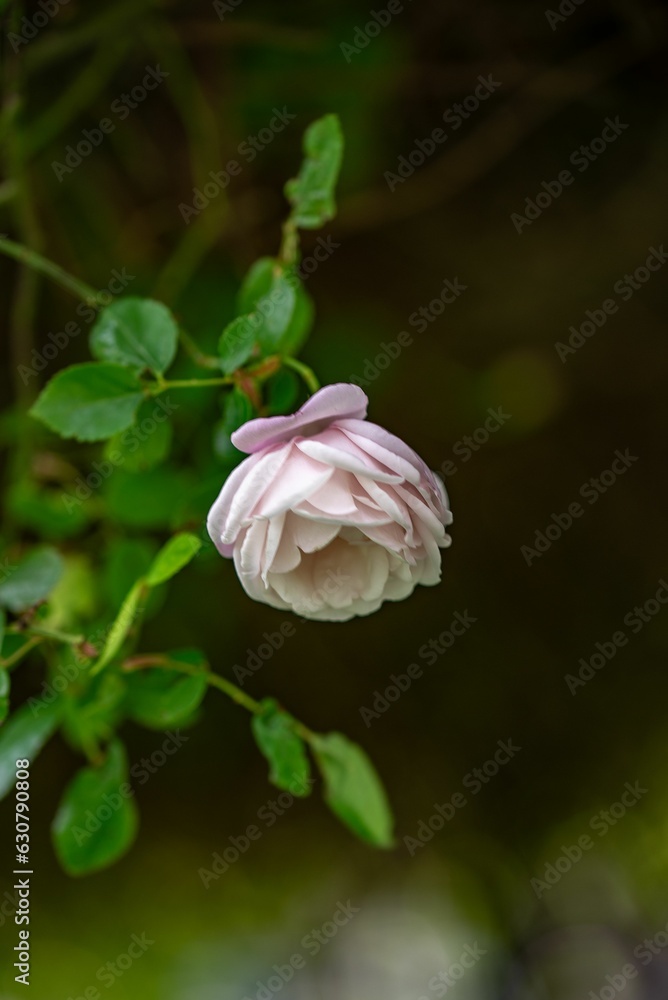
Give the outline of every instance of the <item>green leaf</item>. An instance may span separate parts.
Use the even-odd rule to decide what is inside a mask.
[[[110,671],[94,679],[82,693],[67,699],[63,727],[63,732],[75,747],[85,752],[100,742],[106,742],[113,737],[114,732],[123,715],[122,706],[126,691],[126,679],[114,672]]]
[[[223,421],[225,429],[230,436],[237,429],[249,420],[253,418],[255,414],[253,405],[247,394],[236,385],[229,394],[227,394],[224,401],[224,414]]]
[[[10,674],[8,670],[0,668],[0,725],[4,722],[9,712],[10,677]],[[0,643],[0,651],[1,649],[1,641]],[[1,617],[3,612],[0,612]]]
[[[64,369],[51,379],[29,412],[64,438],[75,438],[80,441],[92,441],[103,440],[127,428],[133,423],[138,408],[143,398],[142,386],[136,373],[120,365],[107,363],[84,363]]]
[[[101,766],[82,768],[65,790],[52,825],[52,834],[55,851],[63,868],[71,875],[83,875],[109,866],[128,850],[135,838],[138,827],[138,813],[129,782],[126,754],[121,742],[115,741],[109,746],[106,759]]]
[[[253,716],[251,726],[257,745],[270,764],[269,780],[279,788],[287,790],[296,796],[304,797],[310,794],[310,765],[303,741],[295,731],[294,725],[295,721],[289,714],[281,710],[274,699],[265,699],[261,702],[263,713]]]
[[[264,355],[281,352],[284,339],[289,330],[296,304],[295,276],[285,271],[281,271],[273,276],[270,288],[266,295],[261,298],[257,304],[255,312],[261,319],[257,333],[257,339]]]
[[[0,606],[0,658],[2,655],[2,649],[4,640],[6,623],[6,615],[3,609]]]
[[[254,314],[240,316],[233,320],[224,330],[221,336],[218,349],[221,362],[221,368],[225,374],[230,374],[235,371],[248,361],[253,353],[257,338],[260,317]]]
[[[119,606],[136,580],[146,574],[157,552],[157,547],[152,541],[139,538],[115,538],[109,543],[103,581],[105,595],[114,607]]]
[[[196,536],[190,533],[181,533],[170,539],[160,551],[153,562],[146,577],[146,583],[150,586],[156,586],[168,580],[188,564],[201,548],[202,543]]]
[[[365,752],[357,745],[341,734],[334,732],[323,736],[317,735],[312,738],[311,745],[325,783],[325,800],[334,813],[356,834],[363,840],[375,846],[386,848],[393,846],[393,819],[384,789],[375,769]]]
[[[314,121],[305,133],[303,143],[305,157],[297,178],[288,181],[285,187],[285,194],[292,206],[291,219],[297,227],[308,229],[318,228],[335,215],[336,209],[334,193],[343,155],[343,137],[338,116],[331,114]]]
[[[138,371],[149,369],[155,373],[163,374],[173,361],[176,353],[178,340],[178,326],[169,309],[163,304],[153,300],[136,297],[128,297],[114,301],[101,312],[91,331],[90,338],[91,353],[99,360],[116,363],[134,368]]]
[[[123,602],[116,618],[110,628],[100,656],[91,671],[91,676],[98,674],[109,663],[114,659],[120,650],[126,637],[135,621],[141,613],[140,603],[145,596],[146,587],[144,579],[138,579]]]
[[[131,673],[128,677],[126,711],[129,717],[148,728],[163,729],[185,724],[199,706],[207,690],[206,670],[207,664],[204,655],[196,650],[183,650],[168,653],[169,660],[182,662],[193,669],[193,674],[185,674],[180,671],[161,667],[145,669]]]
[[[42,601],[57,583],[64,569],[63,559],[54,548],[44,547],[35,550],[19,562],[9,573],[8,577],[0,585],[0,604],[16,614]]]
[[[290,355],[297,354],[305,341],[312,326],[314,314],[314,306],[311,298],[306,292],[295,269],[282,269],[276,258],[266,257],[260,259],[251,267],[244,280],[238,298],[239,311],[247,314],[259,312],[262,317],[266,312],[267,317],[258,327],[256,336],[265,353],[276,351]],[[295,293],[293,299],[289,288]]]
[[[42,700],[34,699],[36,707],[28,703],[22,705],[3,726],[0,732],[0,800],[14,785],[17,759],[29,759],[32,765],[38,753],[57,728],[61,719],[63,707],[62,699],[57,697],[47,705]]]
[[[245,276],[238,294],[237,303],[239,314],[247,314],[253,312],[258,302],[270,289],[275,270],[280,266],[276,258],[270,257],[263,257],[254,262]]]

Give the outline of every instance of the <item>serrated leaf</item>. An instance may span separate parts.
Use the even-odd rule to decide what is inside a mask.
[[[16,613],[33,606],[46,597],[59,580],[64,568],[63,559],[54,548],[44,547],[35,550],[20,561],[15,567],[11,568],[7,577],[0,585],[0,605]]]
[[[112,362],[135,368],[138,372],[146,368],[162,375],[175,358],[178,341],[178,326],[169,309],[161,303],[153,300],[136,297],[128,297],[114,301],[100,313],[91,331],[90,338],[91,354],[100,361]]]
[[[63,437],[86,441],[104,440],[125,429],[133,423],[139,406],[143,399],[142,386],[136,373],[120,365],[94,362],[76,365],[65,369],[54,376],[44,389],[31,409],[31,414]]]
[[[343,735],[336,732],[324,735],[315,735],[310,742],[325,783],[325,800],[334,813],[361,839],[377,847],[388,848],[393,845],[393,819],[382,783],[366,753],[356,744]]]
[[[320,227],[336,214],[334,191],[340,169],[343,152],[343,137],[338,116],[331,114],[314,121],[304,134],[303,147],[305,157],[297,178],[288,181],[285,187],[285,194],[292,206],[292,220],[297,227],[309,229]]]
[[[58,727],[62,717],[63,703],[61,698],[57,697],[47,705],[43,700],[34,699],[35,703],[34,708],[29,702],[24,704],[9,718],[0,731],[0,799],[4,797],[15,783],[16,759],[29,759],[32,765],[36,757],[43,746]]]
[[[52,825],[52,834],[55,851],[62,866],[70,875],[82,875],[107,867],[128,850],[135,838],[138,827],[138,812],[128,780],[127,758],[122,743],[115,741],[109,746],[106,760],[99,766],[85,767],[76,775],[65,790]]]
[[[156,556],[146,576],[146,583],[150,586],[156,586],[168,580],[188,564],[201,548],[202,543],[196,536],[190,533],[181,533],[169,540]]]
[[[163,729],[184,724],[199,706],[207,690],[206,668],[207,664],[204,655],[196,650],[182,650],[169,653],[169,659],[182,662],[193,669],[193,674],[188,674],[168,668],[149,668],[131,673],[128,678],[126,705],[126,714],[137,722],[150,728]]]
[[[295,720],[287,713],[281,710],[273,699],[265,699],[261,704],[263,713],[253,716],[251,726],[254,737],[259,748],[270,764],[269,780],[275,785],[290,792],[296,796],[304,797],[310,794],[310,765],[303,741],[294,728]]]
[[[231,374],[243,365],[252,355],[256,343],[260,317],[253,314],[238,317],[228,324],[221,336],[218,349],[222,369],[225,374]]]

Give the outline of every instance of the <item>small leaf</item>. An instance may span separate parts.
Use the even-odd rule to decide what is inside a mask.
[[[91,671],[91,676],[95,676],[109,663],[114,659],[120,650],[126,637],[135,621],[143,609],[139,607],[140,603],[145,596],[146,586],[144,579],[139,579],[130,590],[123,603],[116,618],[110,628],[100,656]]]
[[[375,846],[389,849],[393,844],[393,819],[382,784],[369,758],[360,747],[341,734],[335,732],[323,736],[317,735],[312,738],[311,745],[325,783],[325,800],[334,813],[356,834],[363,840]]]
[[[259,748],[270,763],[269,780],[279,788],[287,790],[296,796],[302,797],[310,794],[310,765],[303,741],[294,729],[294,719],[287,713],[281,710],[273,699],[265,699],[262,703],[262,713],[254,716],[251,724],[254,737]]]
[[[0,668],[0,725],[4,722],[9,712],[10,677],[8,669]],[[0,611],[0,616],[3,614]]]
[[[163,304],[153,300],[136,297],[126,297],[113,302],[101,312],[91,331],[90,338],[91,354],[100,361],[112,362],[132,367],[139,371],[146,369],[161,374],[170,366],[176,354],[178,339],[178,326],[169,309]]]
[[[22,705],[3,726],[0,732],[0,800],[14,786],[16,770],[15,763],[17,759],[28,759],[32,764],[40,750],[57,728],[62,717],[63,705],[62,699],[57,697],[47,705],[42,699],[35,699],[35,708],[29,702]]]
[[[284,192],[293,207],[291,219],[297,227],[309,229],[318,228],[335,215],[336,209],[334,193],[343,155],[343,137],[338,117],[332,113],[315,121],[305,132],[303,146],[305,156],[298,177],[287,182]]]
[[[118,740],[109,745],[106,759],[101,766],[82,768],[65,790],[52,825],[52,834],[55,850],[62,867],[71,875],[83,875],[109,866],[128,850],[135,838],[138,827],[138,813],[129,782],[125,750]]]
[[[169,540],[155,558],[146,577],[146,583],[150,586],[156,586],[168,580],[186,566],[197,553],[201,547],[201,541],[194,535],[190,533],[181,533]]]
[[[237,306],[240,314],[247,314],[253,312],[257,303],[270,289],[274,272],[279,266],[277,259],[272,257],[264,257],[258,259],[250,268],[245,276],[237,298]]]
[[[270,288],[266,295],[261,298],[256,305],[255,312],[261,319],[257,333],[257,340],[264,354],[271,354],[281,351],[284,338],[289,330],[296,304],[295,276],[285,271],[280,271],[273,276]]]
[[[183,650],[169,653],[169,659],[182,662],[193,668],[192,675],[168,668],[145,669],[131,673],[128,678],[126,713],[135,721],[149,728],[164,729],[184,724],[199,706],[207,690],[206,668],[207,664],[203,654],[196,650]]]
[[[257,340],[266,354],[276,351],[284,354],[295,355],[303,345],[312,326],[314,314],[313,302],[305,290],[295,269],[283,269],[275,258],[266,257],[258,260],[250,269],[245,278],[238,296],[238,307],[240,312],[249,314],[256,312],[268,316],[257,329]]]
[[[224,329],[219,342],[219,353],[222,369],[225,374],[231,374],[249,360],[255,347],[260,320],[259,316],[254,314],[237,317]]]
[[[57,583],[64,569],[63,559],[54,548],[44,547],[35,550],[19,562],[14,568],[9,570],[9,575],[0,585],[0,604],[16,614],[42,601]]]
[[[127,428],[133,423],[139,405],[143,398],[142,387],[137,374],[120,365],[107,363],[84,363],[67,368],[55,375],[39,396],[30,413],[64,438],[75,438],[80,441],[92,441],[103,440]]]

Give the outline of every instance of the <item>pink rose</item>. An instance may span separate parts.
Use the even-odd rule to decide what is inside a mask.
[[[453,521],[443,483],[404,442],[366,419],[368,399],[358,385],[342,383],[326,386],[315,394],[294,415],[252,419],[231,435],[234,446],[250,455],[230,474],[208,515],[207,528],[222,556],[232,557],[243,587],[251,598],[314,620],[341,621],[376,611],[384,600],[402,600],[419,584],[434,585],[440,581],[441,552],[451,541],[444,528]]]

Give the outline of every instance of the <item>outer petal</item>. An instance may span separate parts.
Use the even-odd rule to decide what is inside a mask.
[[[367,413],[368,398],[360,387],[349,383],[338,383],[324,387],[307,400],[300,410],[291,415],[256,419],[249,421],[236,430],[232,435],[232,442],[239,450],[251,454],[277,443],[287,441],[298,435],[311,436],[323,430],[336,420],[351,419],[363,421]]]

